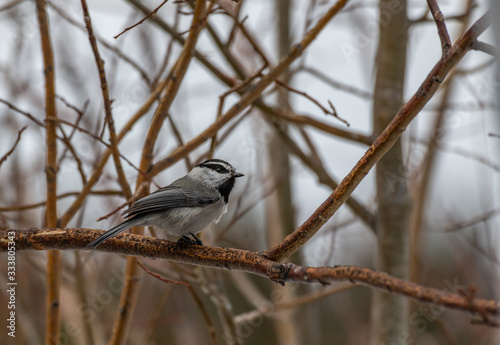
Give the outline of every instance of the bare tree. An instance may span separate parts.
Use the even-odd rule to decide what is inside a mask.
[[[0,26],[8,39],[1,42],[0,72],[4,81],[0,86],[0,132],[0,250],[6,259],[4,281],[10,289],[0,295],[0,311],[8,326],[0,341],[21,344],[157,344],[161,343],[240,344],[365,343],[380,344],[429,342],[456,344],[492,344],[498,335],[500,304],[495,298],[498,275],[498,164],[494,161],[500,133],[492,100],[496,84],[488,78],[495,65],[487,31],[486,1],[466,1],[460,6],[427,1],[427,5],[385,0],[376,3],[361,1],[304,2],[280,0],[267,4],[241,0],[158,2],[62,3],[42,0],[31,2],[14,0],[0,6]],[[202,232],[206,246],[178,247],[172,238],[156,239],[156,229],[135,228],[103,243],[96,252],[85,251],[87,244],[118,221],[121,209],[185,173],[196,164],[210,157],[222,157],[247,175],[231,197],[230,210],[221,223]],[[480,191],[465,198],[448,181]],[[474,143],[471,147],[458,146],[452,135]],[[470,97],[473,106],[456,115]],[[475,179],[465,168],[473,165]],[[476,117],[482,125],[466,123]]]

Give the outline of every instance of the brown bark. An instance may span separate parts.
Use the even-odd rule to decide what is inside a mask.
[[[281,263],[265,258],[261,253],[229,248],[201,246],[192,246],[180,249],[175,242],[133,234],[121,234],[108,240],[98,247],[99,251],[158,259],[229,270],[237,270],[265,277],[282,284],[290,282],[313,284],[330,284],[336,282],[345,281],[384,290],[388,293],[402,295],[423,303],[429,303],[445,308],[464,312],[480,317],[483,322],[490,324],[498,324],[496,318],[500,316],[500,302],[476,298],[473,287],[456,285],[457,292],[426,287],[394,277],[384,272],[379,272],[366,268],[350,266],[324,267],[308,267]],[[9,241],[8,236],[14,234],[16,245],[16,251],[57,249],[62,250],[70,250],[83,249],[103,231],[83,228],[73,228],[38,229],[24,230],[13,229],[0,231],[0,253],[7,250]]]

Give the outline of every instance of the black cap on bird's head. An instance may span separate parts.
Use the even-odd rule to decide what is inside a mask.
[[[204,167],[209,168],[219,173],[224,174],[230,174],[235,178],[244,176],[244,174],[235,171],[235,169],[232,165],[225,161],[220,159],[209,159],[197,165],[197,167]]]

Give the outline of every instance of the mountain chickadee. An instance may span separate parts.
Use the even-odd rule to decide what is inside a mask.
[[[203,245],[202,241],[195,235],[214,221],[218,222],[227,209],[228,197],[234,185],[236,178],[244,175],[235,171],[234,167],[221,159],[211,159],[197,165],[185,176],[137,201],[123,213],[127,220],[109,230],[88,245],[87,249],[94,249],[104,241],[132,227],[139,226],[155,226],[164,230],[170,234],[181,236],[178,242],[179,245],[192,244]],[[192,239],[186,235],[191,235]]]

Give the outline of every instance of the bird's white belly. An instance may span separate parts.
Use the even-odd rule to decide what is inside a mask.
[[[223,200],[216,201],[216,203],[199,207],[176,208],[159,215],[158,214],[148,219],[147,224],[155,226],[165,231],[170,234],[180,236],[192,233],[196,234],[208,226],[212,222],[218,222],[222,216],[227,210],[227,204],[223,202]]]

